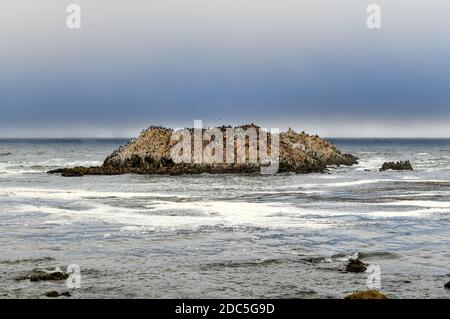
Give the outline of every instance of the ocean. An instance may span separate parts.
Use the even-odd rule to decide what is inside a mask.
[[[352,167],[330,167],[327,172],[302,175],[282,174],[273,176],[245,175],[147,176],[139,175],[64,177],[46,174],[48,170],[65,167],[98,165],[111,152],[128,141],[119,139],[25,139],[0,140],[0,298],[42,298],[48,290],[67,290],[66,282],[41,282],[19,281],[14,279],[35,268],[59,267],[64,270],[69,265],[79,265],[81,272],[80,289],[70,289],[73,298],[341,298],[354,291],[367,289],[367,273],[347,273],[343,269],[350,258],[357,256],[363,261],[380,267],[381,291],[391,298],[450,298],[450,292],[442,287],[450,278],[450,139],[331,139],[339,148],[360,158],[359,164]],[[415,171],[378,172],[384,161],[410,160]]]

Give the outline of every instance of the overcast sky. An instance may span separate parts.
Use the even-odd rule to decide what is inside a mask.
[[[95,0],[2,0],[0,6],[0,137],[102,137],[133,136],[147,125],[160,124],[174,127],[192,126],[195,119],[202,119],[205,125],[253,122],[267,127],[294,128],[327,136],[428,136],[450,137],[450,2],[446,0],[370,0]],[[375,30],[366,28],[366,7],[373,2],[382,7],[382,29]],[[66,27],[66,8],[69,3],[78,3],[82,9],[82,28],[71,30]]]

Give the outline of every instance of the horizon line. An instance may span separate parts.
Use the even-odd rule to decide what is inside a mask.
[[[93,136],[87,137],[30,137],[1,137],[0,135],[0,140],[51,140],[95,140],[93,139],[100,140],[129,139],[134,139],[140,136],[128,137],[124,136],[120,137],[97,137]],[[424,140],[439,139],[450,139],[450,136],[429,137],[422,137],[418,136],[414,137],[407,137],[401,136],[385,137],[375,136],[371,137],[343,136],[344,137],[336,136],[323,136],[317,135],[321,138],[326,139],[361,139],[359,140],[368,139],[385,139],[383,140],[392,139],[402,139],[406,140],[411,139],[420,139]],[[307,134],[313,136],[317,134]]]

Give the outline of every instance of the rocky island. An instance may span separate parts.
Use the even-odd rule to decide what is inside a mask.
[[[406,170],[413,170],[413,168],[410,162],[407,159],[407,161],[387,162],[383,163],[382,168],[381,166],[380,171],[397,170],[395,171]]]
[[[322,172],[330,165],[352,165],[357,163],[357,158],[350,154],[344,154],[331,143],[315,135],[309,135],[303,132],[298,133],[291,129],[285,132],[275,133],[268,132],[253,124],[234,127],[226,126],[210,129],[185,129],[184,135],[172,129],[158,126],[152,126],[141,132],[140,136],[112,153],[106,158],[101,166],[64,168],[47,172],[64,176],[103,175],[112,175],[132,173],[141,174],[173,174],[226,173],[255,173],[260,172],[261,166],[266,165],[261,154],[267,153],[269,158],[277,154],[277,172],[290,172],[299,173]],[[204,156],[205,151],[209,151],[214,160],[208,162]],[[200,138],[200,159],[205,159],[198,161],[199,152],[194,148],[198,145],[198,138]],[[250,160],[252,147],[257,151],[253,161]],[[186,151],[182,162],[177,155]],[[179,145],[181,139],[185,141],[184,148]],[[256,133],[253,137],[251,133]]]

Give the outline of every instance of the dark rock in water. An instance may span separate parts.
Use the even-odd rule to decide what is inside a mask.
[[[47,172],[53,174],[58,173],[65,177],[80,177],[85,175],[85,168],[81,167],[73,167],[75,168],[67,169],[60,169],[54,170]]]
[[[376,290],[371,290],[367,291],[361,291],[355,292],[351,294],[346,296],[345,299],[388,299],[385,295],[380,292]]]
[[[346,271],[349,272],[359,273],[364,272],[367,270],[367,265],[360,260],[358,259],[351,259],[347,265],[346,267]]]
[[[450,289],[450,281],[448,282],[443,286],[447,289]]]
[[[48,297],[53,298],[63,296],[67,297],[71,297],[71,296],[70,292],[66,291],[66,292],[59,293],[59,292],[52,290],[54,291],[48,291],[45,295]]]
[[[53,281],[66,280],[69,276],[68,274],[56,268],[55,270],[51,271],[37,269],[33,269],[30,273],[24,276],[15,277],[17,281],[24,280],[29,280],[33,282],[40,281]]]
[[[259,153],[254,162],[248,161],[248,156],[250,144],[257,150],[265,150],[267,154],[271,154],[274,135],[264,131],[254,124],[250,124],[234,128],[225,126],[216,128],[216,132],[221,132],[223,136],[222,152],[224,156],[218,155],[218,160],[206,163],[202,159],[202,154],[200,154],[200,161],[196,161],[194,129],[187,129],[187,138],[191,152],[187,151],[185,161],[180,163],[172,158],[172,154],[180,153],[179,145],[180,139],[176,134],[174,130],[157,126],[153,126],[143,131],[139,137],[131,141],[109,155],[101,166],[91,167],[79,167],[58,169],[47,172],[53,174],[60,174],[67,177],[76,177],[86,175],[113,175],[133,173],[138,174],[162,174],[167,175],[213,173],[259,173],[263,165]],[[278,157],[279,161],[278,172],[308,173],[313,172],[324,172],[328,166],[352,165],[357,163],[357,158],[350,154],[343,154],[331,143],[317,136],[309,135],[303,132],[297,133],[291,129],[278,135],[279,141]],[[198,134],[203,141],[200,151],[204,150],[217,138],[208,137],[205,128],[203,131],[199,130]],[[231,132],[250,130],[254,132],[255,141],[250,142],[250,138],[237,134],[228,138],[228,133],[231,128]],[[237,151],[246,153],[244,161],[238,161]],[[227,162],[226,154],[232,154],[232,159]],[[230,149],[225,148],[228,144]]]
[[[55,291],[48,291],[45,295],[48,297],[59,297],[60,293],[59,295],[59,292]]]
[[[385,162],[380,169],[380,171],[395,170],[413,170],[411,163],[408,161],[399,161],[395,162]]]
[[[0,152],[0,156],[8,156],[13,154],[10,152]]]

